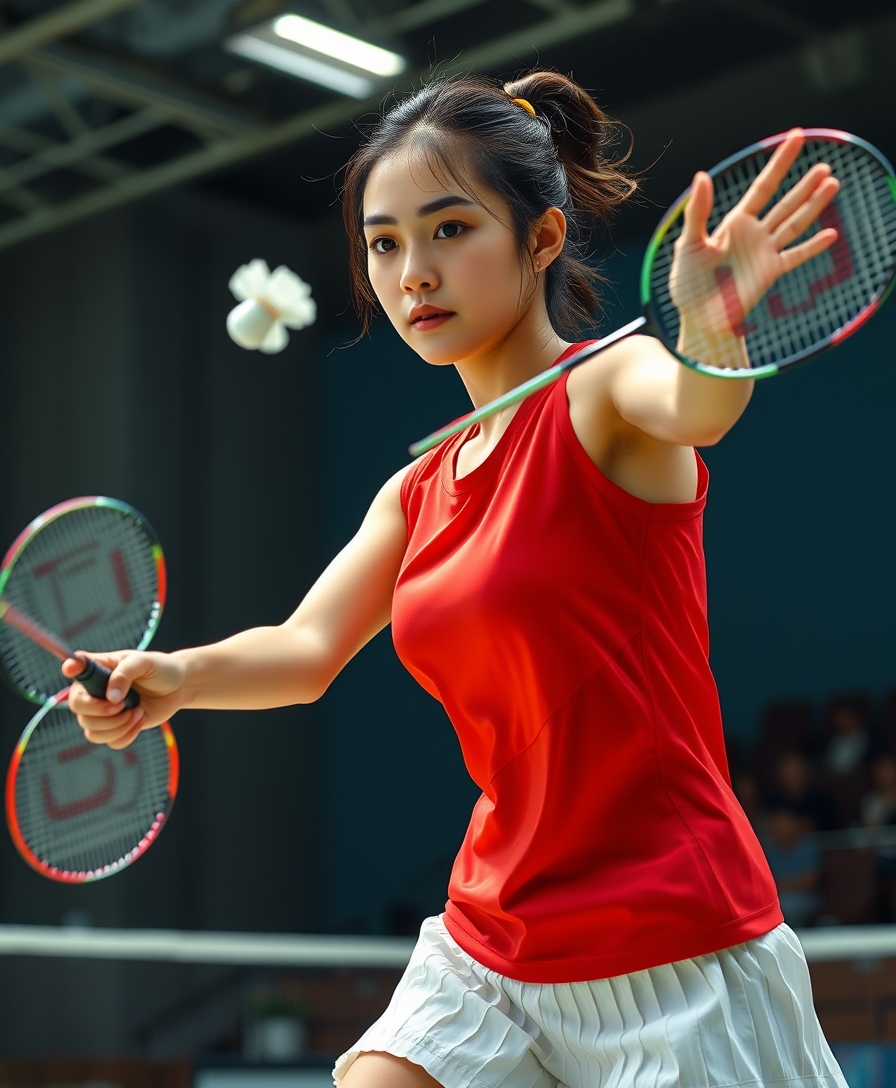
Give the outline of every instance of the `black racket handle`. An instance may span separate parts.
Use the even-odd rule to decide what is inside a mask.
[[[78,660],[84,661],[85,666],[81,673],[71,679],[80,682],[90,695],[96,698],[105,699],[108,682],[112,671],[90,659],[78,657]],[[131,688],[124,700],[125,709],[131,709],[139,705],[140,699],[138,692]]]

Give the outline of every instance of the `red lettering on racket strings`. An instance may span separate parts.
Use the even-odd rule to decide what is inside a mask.
[[[134,809],[143,792],[144,779],[142,766],[139,762],[137,754],[131,749],[127,749],[122,753],[125,763],[131,767],[136,767],[136,784],[132,799],[119,804],[110,804],[110,809],[117,814],[122,814]]]
[[[90,556],[83,559],[74,566],[66,566],[62,571],[58,572],[63,578],[70,579],[86,570],[96,566],[97,560],[95,556]],[[48,573],[58,573],[54,571]]]
[[[823,227],[832,226],[837,233],[837,240],[828,251],[835,266],[833,270],[809,285],[809,296],[794,306],[785,306],[780,290],[774,290],[769,297],[769,312],[773,318],[792,318],[799,314],[813,309],[819,296],[847,280],[856,270],[839,213],[834,205],[828,205],[818,217]]]
[[[95,553],[100,546],[99,540],[93,540],[65,553],[43,561],[32,568],[31,573],[36,580],[50,575],[51,581],[51,589],[58,611],[63,623],[66,619],[66,599],[60,583],[66,579],[75,578],[85,570],[95,565],[97,560]],[[68,639],[72,640],[98,622],[104,614],[101,610],[70,624],[63,628],[63,633]],[[119,586],[119,595],[122,593],[119,570],[113,557],[112,560],[113,573]],[[62,569],[64,564],[77,559],[81,560],[74,566]],[[130,588],[122,558],[121,565],[129,592]],[[126,601],[131,600],[129,596],[122,598]]]
[[[74,570],[58,571],[56,563],[61,561],[50,561],[35,569],[40,571],[39,578],[49,574],[51,578],[50,587],[60,617],[65,622],[67,611],[65,597],[63,593],[59,575],[66,577],[72,577],[84,570],[86,566],[92,566],[96,559],[92,559],[86,564],[82,563]]]
[[[66,639],[71,642],[79,635],[93,626],[104,616],[104,610],[101,609],[86,616],[74,623],[64,627],[62,632]]]
[[[730,264],[721,264],[714,269],[714,277],[721,296],[731,331],[738,337],[744,337],[756,327],[744,321],[745,315],[737,288],[734,274]]]
[[[779,290],[771,291],[767,300],[770,315],[775,318],[789,318],[813,309],[819,296],[848,279],[854,274],[854,266],[845,232],[839,213],[834,205],[829,205],[819,216],[822,227],[837,229],[837,238],[828,251],[833,262],[833,270],[810,283],[808,297],[793,306],[786,306]],[[725,309],[731,330],[738,336],[745,337],[757,327],[746,321],[733,271],[729,265],[723,263],[714,270],[715,278]]]
[[[825,292],[847,280],[854,275],[855,269],[842,221],[836,207],[832,203],[819,216],[822,228],[833,228],[837,230],[838,237],[828,251],[833,262],[833,270],[810,284],[808,297],[793,306],[786,306],[779,291],[773,291],[768,298],[769,313],[776,318],[785,318],[806,312],[815,307],[817,298]]]
[[[31,572],[34,576],[39,578],[55,572],[56,568],[61,564],[87,551],[91,551],[96,550],[99,546],[99,541],[91,541],[69,552],[59,555],[54,558],[45,560],[33,567]]]
[[[105,759],[105,782],[93,795],[66,803],[58,803],[53,795],[48,773],[43,773],[41,780],[41,793],[46,814],[51,821],[58,822],[70,819],[106,805],[115,793],[115,769],[111,760]]]
[[[56,755],[57,762],[64,763],[89,756],[95,752],[95,747],[88,742],[86,742],[59,751]]]
[[[133,594],[123,554],[119,548],[113,548],[110,553],[109,557],[121,601],[126,604],[132,600]]]

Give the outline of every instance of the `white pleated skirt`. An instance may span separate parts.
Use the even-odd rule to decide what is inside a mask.
[[[515,981],[483,967],[455,944],[440,917],[427,918],[407,968],[386,1011],[338,1061],[333,1074],[337,1086],[359,1053],[374,1051],[390,1053],[420,1065],[445,1088],[774,1088],[848,1088],[822,1032],[814,1010],[807,965],[795,934],[783,924],[763,936],[715,953],[621,976],[587,982],[540,984]]]

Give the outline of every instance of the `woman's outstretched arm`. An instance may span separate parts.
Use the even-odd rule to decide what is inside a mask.
[[[714,198],[712,180],[706,173],[696,175],[670,275],[670,290],[682,320],[678,348],[685,356],[721,368],[735,370],[749,365],[744,341],[739,331],[740,322],[778,278],[829,247],[837,239],[836,231],[826,227],[800,243],[796,241],[835,197],[840,184],[825,163],[816,164],[782,199],[772,203],[781,182],[806,140],[801,130],[794,130],[776,151],[739,203],[726,215],[711,236],[706,229]],[[749,401],[753,382],[710,377],[682,365],[657,342],[641,336],[612,347],[608,391],[620,420],[661,441],[682,446],[707,445],[718,441],[738,419]]]
[[[182,708],[233,709],[261,709],[313,701],[320,697],[347,662],[390,621],[392,594],[406,546],[407,528],[399,497],[406,466],[379,491],[355,536],[327,567],[290,618],[281,625],[247,630],[217,643],[169,653],[126,651],[89,655],[112,669],[105,701],[92,698],[76,683],[69,703],[90,740],[124,748],[142,729],[160,724]],[[132,685],[140,693],[141,705],[133,710],[123,710],[121,702]],[[71,676],[81,670],[79,662],[69,661],[62,670]]]

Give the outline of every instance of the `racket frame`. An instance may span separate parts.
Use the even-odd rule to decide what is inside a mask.
[[[48,864],[32,852],[22,834],[15,805],[16,785],[19,768],[31,737],[46,715],[68,701],[70,687],[60,691],[45,703],[33,718],[20,737],[9,764],[6,780],[5,799],[7,822],[13,842],[23,859],[42,876],[64,884],[80,884],[92,882],[111,876],[132,864],[147,851],[158,836],[168,818],[177,793],[180,773],[179,751],[170,724],[166,722],[159,726],[167,748],[169,763],[168,796],[164,811],[160,813],[138,844],[120,859],[97,870],[77,871],[63,870]]]
[[[143,650],[149,645],[160,622],[167,594],[167,573],[164,555],[159,539],[148,520],[136,509],[123,501],[104,496],[81,496],[61,502],[45,511],[32,520],[12,543],[0,564],[0,600],[18,560],[29,543],[48,525],[75,510],[101,507],[113,509],[127,516],[140,525],[150,540],[151,554],[155,564],[157,585],[156,598],[151,606],[149,620],[140,642],[134,649]],[[13,680],[0,660],[0,675],[11,688],[31,702],[42,706],[46,698],[36,691],[26,691]]]
[[[891,292],[896,281],[896,263],[887,283],[854,318],[825,338],[779,362],[753,368],[736,369],[715,367],[692,360],[666,343],[667,348],[685,365],[704,374],[729,380],[749,380],[769,377],[803,362],[840,343],[866,323],[880,307]],[[644,331],[661,339],[660,324],[656,319],[653,297],[650,288],[654,259],[667,233],[684,213],[692,191],[689,185],[667,210],[647,245],[640,275],[640,300],[647,323]],[[874,158],[886,171],[889,190],[896,205],[896,174],[890,161],[873,145],[859,137],[841,130],[817,127],[802,129],[807,140],[816,139],[859,147]],[[712,179],[750,156],[774,149],[784,142],[791,133],[784,132],[763,139],[728,157],[706,172]]]
[[[684,212],[692,191],[690,185],[673,203],[665,213],[647,245],[640,273],[640,295],[642,315],[607,336],[588,345],[568,358],[483,406],[461,417],[410,446],[409,454],[416,458],[468,427],[520,401],[557,380],[563,373],[574,368],[612,344],[638,332],[658,337],[683,365],[714,377],[737,380],[753,380],[772,376],[839,344],[869,320],[885,301],[896,283],[896,264],[887,283],[852,320],[823,340],[781,362],[753,368],[735,369],[713,367],[688,358],[666,343],[659,323],[656,319],[650,285],[653,263],[664,237]],[[807,128],[803,130],[807,139],[820,139],[859,146],[877,160],[886,171],[889,190],[896,205],[896,174],[890,162],[871,143],[844,131],[825,128]],[[778,147],[789,135],[789,131],[765,138],[730,156],[706,172],[713,178],[749,156]]]

